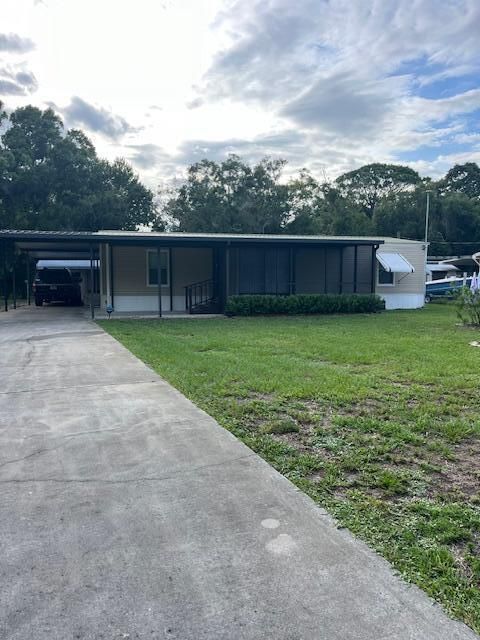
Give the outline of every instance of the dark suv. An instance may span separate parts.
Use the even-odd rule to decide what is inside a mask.
[[[36,306],[41,306],[45,302],[59,301],[69,304],[74,304],[78,305],[82,303],[79,279],[73,276],[68,268],[39,268],[36,273],[35,279],[33,283],[33,290]]]

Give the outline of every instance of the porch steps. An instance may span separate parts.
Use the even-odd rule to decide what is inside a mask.
[[[216,314],[220,313],[220,306],[218,301],[214,299],[210,299],[210,300],[194,305],[189,309],[190,314]]]
[[[218,298],[216,294],[216,284],[213,279],[203,281],[190,284],[185,287],[185,306],[188,313],[193,314],[216,314],[220,312],[220,306]]]

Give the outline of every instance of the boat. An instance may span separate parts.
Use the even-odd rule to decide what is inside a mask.
[[[441,297],[452,298],[463,286],[470,287],[472,278],[473,277],[469,276],[467,277],[457,278],[453,277],[429,281],[426,282],[426,286],[425,301],[428,302],[434,298]]]

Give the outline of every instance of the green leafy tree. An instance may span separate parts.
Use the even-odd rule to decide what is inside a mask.
[[[421,179],[418,173],[409,167],[399,165],[375,163],[363,166],[356,170],[344,174],[335,180],[335,185],[343,196],[361,207],[370,220],[375,212],[375,208],[382,199],[410,190],[420,183]]]
[[[324,189],[325,201],[325,211],[324,216],[325,222],[324,233],[335,235],[367,235],[373,232],[373,228],[372,221],[355,202],[344,196],[337,188],[325,185]]]
[[[121,159],[111,163],[99,158],[92,143],[83,132],[76,130],[64,131],[62,121],[50,108],[44,111],[31,106],[16,109],[9,117],[9,125],[1,138],[0,149],[0,228],[79,230],[95,231],[101,228],[134,230],[140,225],[151,225],[156,221],[157,213],[152,192],[144,186],[126,161]]]
[[[287,186],[281,183],[280,179],[285,162],[281,160],[264,159],[252,167],[242,162],[238,156],[232,155],[220,163],[205,159],[189,167],[186,181],[167,201],[163,209],[164,218],[173,220],[175,228],[181,231],[196,232],[276,233],[281,232],[287,220],[288,214],[288,193]]]
[[[429,243],[429,255],[467,254],[472,252],[476,242],[480,245],[480,203],[462,193],[452,193],[441,195],[434,189],[430,198]],[[426,194],[424,188],[418,188],[414,191],[385,199],[378,205],[373,219],[375,231],[378,235],[395,236],[420,240],[424,238],[425,228],[426,202]]]
[[[422,189],[415,189],[414,191],[391,196],[383,199],[376,207],[373,219],[374,228],[376,233],[381,236],[390,236],[394,237],[398,236],[410,239],[420,239],[424,237],[425,214],[425,191]],[[432,212],[436,205],[434,197],[431,197],[431,202]]]
[[[480,243],[480,202],[469,197],[462,193],[452,193],[434,198],[434,207],[432,213],[432,240],[442,238],[442,243],[438,248],[431,246],[430,254],[470,254],[477,250]]]
[[[447,172],[446,176],[438,182],[438,188],[441,194],[457,193],[461,193],[471,198],[480,199],[480,168],[475,162],[469,162],[461,165],[457,164]]]
[[[312,176],[308,170],[302,169],[297,177],[290,180],[288,184],[289,220],[286,226],[286,231],[291,234],[320,234],[325,233],[327,222],[324,217],[325,211],[325,199],[322,185]]]
[[[341,194],[339,190],[333,186],[326,183],[321,184],[315,180],[307,170],[301,170],[299,177],[288,182],[290,209],[290,220],[287,226],[287,232],[297,234],[358,235],[365,235],[372,231],[372,225],[359,206]]]

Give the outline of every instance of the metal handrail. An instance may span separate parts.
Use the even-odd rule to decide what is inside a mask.
[[[215,286],[213,279],[210,279],[190,284],[184,287],[185,291],[185,305],[187,311],[191,311],[193,307],[207,303],[214,300]]]
[[[193,287],[200,285],[202,285],[208,283],[213,283],[213,279],[206,279],[206,280],[195,282],[185,286],[184,288]]]

